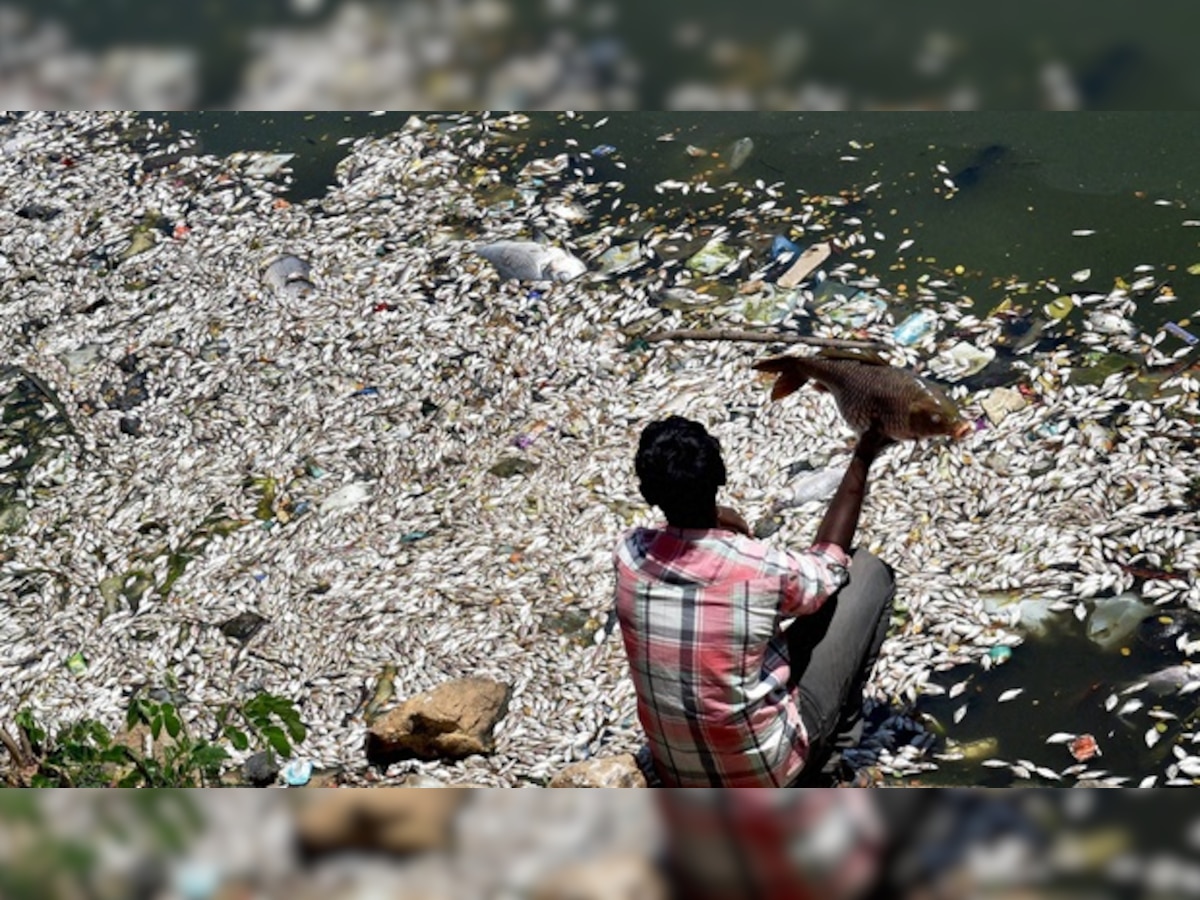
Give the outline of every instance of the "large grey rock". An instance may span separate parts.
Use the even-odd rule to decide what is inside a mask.
[[[487,678],[473,677],[447,682],[428,692],[411,698],[398,707],[380,716],[370,727],[367,744],[367,755],[372,762],[385,763],[403,758],[438,759],[457,759],[476,754],[486,754],[494,751],[493,728],[506,712],[510,693],[509,686]]]
[[[647,788],[647,782],[634,757],[630,754],[623,754],[619,756],[589,759],[572,764],[557,773],[548,784],[552,788]]]

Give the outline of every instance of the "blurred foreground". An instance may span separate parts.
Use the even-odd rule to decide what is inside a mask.
[[[1200,895],[1200,814],[1185,794],[1156,791],[827,791],[315,790],[297,791],[0,792],[0,898],[207,898],[510,897],[555,898],[914,897],[1183,897]]]
[[[214,0],[203,4],[130,5],[122,0],[3,0],[0,4],[0,94],[9,108],[460,109],[978,109],[1194,109],[1200,101],[1200,75],[1191,43],[1200,10],[1184,4],[1134,18],[1119,0],[1050,4],[1027,1],[986,5],[927,0],[916,14],[909,6],[862,1],[757,4],[748,12],[736,4],[700,2],[677,6],[616,0]]]

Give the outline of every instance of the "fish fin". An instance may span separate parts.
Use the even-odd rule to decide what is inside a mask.
[[[755,370],[765,372],[778,373],[787,371],[791,369],[798,357],[782,355],[757,361],[752,366]]]
[[[799,371],[800,358],[792,356],[783,355],[758,361],[753,364],[753,368],[758,371],[776,374],[777,376],[772,388],[771,399],[778,400],[796,391],[808,381],[808,375]]]
[[[771,400],[778,400],[796,391],[808,381],[808,377],[795,370],[780,372],[772,388],[771,395]]]
[[[875,351],[863,349],[824,348],[816,356],[826,359],[840,359],[857,361],[869,365],[887,366],[891,365]]]

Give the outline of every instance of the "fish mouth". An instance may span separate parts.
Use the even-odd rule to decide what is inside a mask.
[[[967,421],[964,421],[957,424],[951,432],[952,439],[956,441],[961,440],[975,431],[973,424]]]

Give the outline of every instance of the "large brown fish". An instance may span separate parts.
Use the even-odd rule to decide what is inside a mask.
[[[778,374],[771,396],[774,401],[790,394],[811,380],[833,396],[844,419],[851,428],[860,435],[874,423],[887,437],[900,441],[947,434],[957,440],[972,431],[971,423],[963,420],[953,402],[938,388],[906,369],[892,366],[875,353],[841,350],[825,350],[814,356],[780,356],[762,360],[753,365],[756,370]]]

